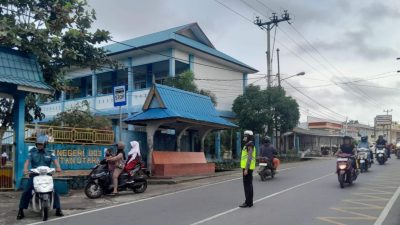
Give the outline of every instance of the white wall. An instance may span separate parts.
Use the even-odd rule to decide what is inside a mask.
[[[233,71],[225,66],[211,62],[211,61],[195,56],[194,61],[194,74],[197,79],[206,79],[231,80],[229,81],[216,81],[196,80],[196,84],[198,85],[199,89],[205,89],[209,90],[215,94],[217,98],[217,109],[231,111],[233,102],[237,96],[243,93],[243,73]],[[220,68],[215,68],[201,65],[202,64],[214,66]],[[218,69],[223,68],[225,69]]]
[[[177,49],[175,49],[175,56],[176,60],[183,62],[187,64],[190,62],[188,62],[189,58],[189,54],[185,52],[181,51]],[[181,59],[183,60],[180,60]]]

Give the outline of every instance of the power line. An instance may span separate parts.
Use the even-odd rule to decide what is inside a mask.
[[[303,92],[297,88],[295,87],[286,80],[284,80],[287,84],[293,88],[301,94],[317,104],[321,107],[331,112],[344,118],[345,118],[347,117],[343,115],[334,111],[323,105]]]

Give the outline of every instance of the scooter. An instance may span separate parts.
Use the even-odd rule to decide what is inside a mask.
[[[358,173],[355,168],[353,168],[352,164],[353,156],[349,154],[345,154],[343,153],[338,155],[336,169],[338,177],[338,180],[341,188],[344,188],[345,183],[351,184],[357,179]]]
[[[357,151],[357,160],[359,165],[360,171],[361,173],[366,172],[367,172],[369,168],[370,168],[372,163],[371,161],[370,150],[367,148],[358,148]]]
[[[93,199],[99,198],[103,195],[110,194],[113,190],[112,173],[109,171],[106,160],[102,160],[101,162],[94,167],[88,177],[89,177],[86,185],[84,190],[85,194],[88,198]],[[148,172],[144,168],[144,163],[138,165],[128,174],[126,171],[122,172],[118,179],[118,191],[124,191],[129,189],[136,193],[142,193],[146,191],[147,187],[147,180]]]
[[[44,221],[48,220],[49,210],[53,209],[54,197],[54,186],[53,179],[51,175],[55,172],[55,168],[50,168],[46,166],[41,166],[34,169],[30,169],[29,175],[33,178],[33,186],[34,186],[32,199],[30,205],[34,212],[41,213],[42,220]]]
[[[261,181],[266,181],[268,177],[274,178],[276,171],[276,170],[274,167],[274,166],[269,158],[265,157],[260,157],[259,160],[259,166],[258,173],[260,177]]]
[[[386,148],[382,146],[377,146],[376,153],[376,158],[380,165],[382,165],[387,161]]]

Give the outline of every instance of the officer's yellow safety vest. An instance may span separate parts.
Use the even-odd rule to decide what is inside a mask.
[[[247,162],[248,158],[248,153],[247,148],[248,147],[244,146],[241,152],[241,162],[240,164],[241,168],[245,169],[246,167]],[[256,165],[256,150],[254,146],[251,148],[253,148],[252,155],[252,159],[250,165],[250,170],[254,170]]]

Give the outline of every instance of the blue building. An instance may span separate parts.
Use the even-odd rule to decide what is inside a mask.
[[[73,68],[65,75],[71,82],[71,86],[76,88],[65,92],[57,93],[52,100],[41,104],[41,108],[47,119],[51,119],[57,114],[84,100],[88,101],[93,112],[98,115],[104,115],[114,119],[115,131],[119,131],[117,122],[119,110],[113,106],[112,87],[118,85],[127,85],[127,105],[122,107],[123,117],[125,118],[132,114],[140,112],[151,87],[155,84],[164,84],[166,78],[174,76],[188,70],[194,72],[196,85],[200,88],[208,90],[216,95],[217,103],[216,109],[222,117],[233,118],[232,107],[233,101],[238,95],[242,94],[247,83],[248,74],[256,73],[257,70],[217,50],[196,22],[139,37],[105,46],[109,57],[124,65],[123,69],[116,71],[105,66],[95,71],[89,69]],[[145,131],[139,126],[123,124],[122,131]],[[162,131],[167,133],[172,131]],[[116,137],[120,136],[117,132]]]

